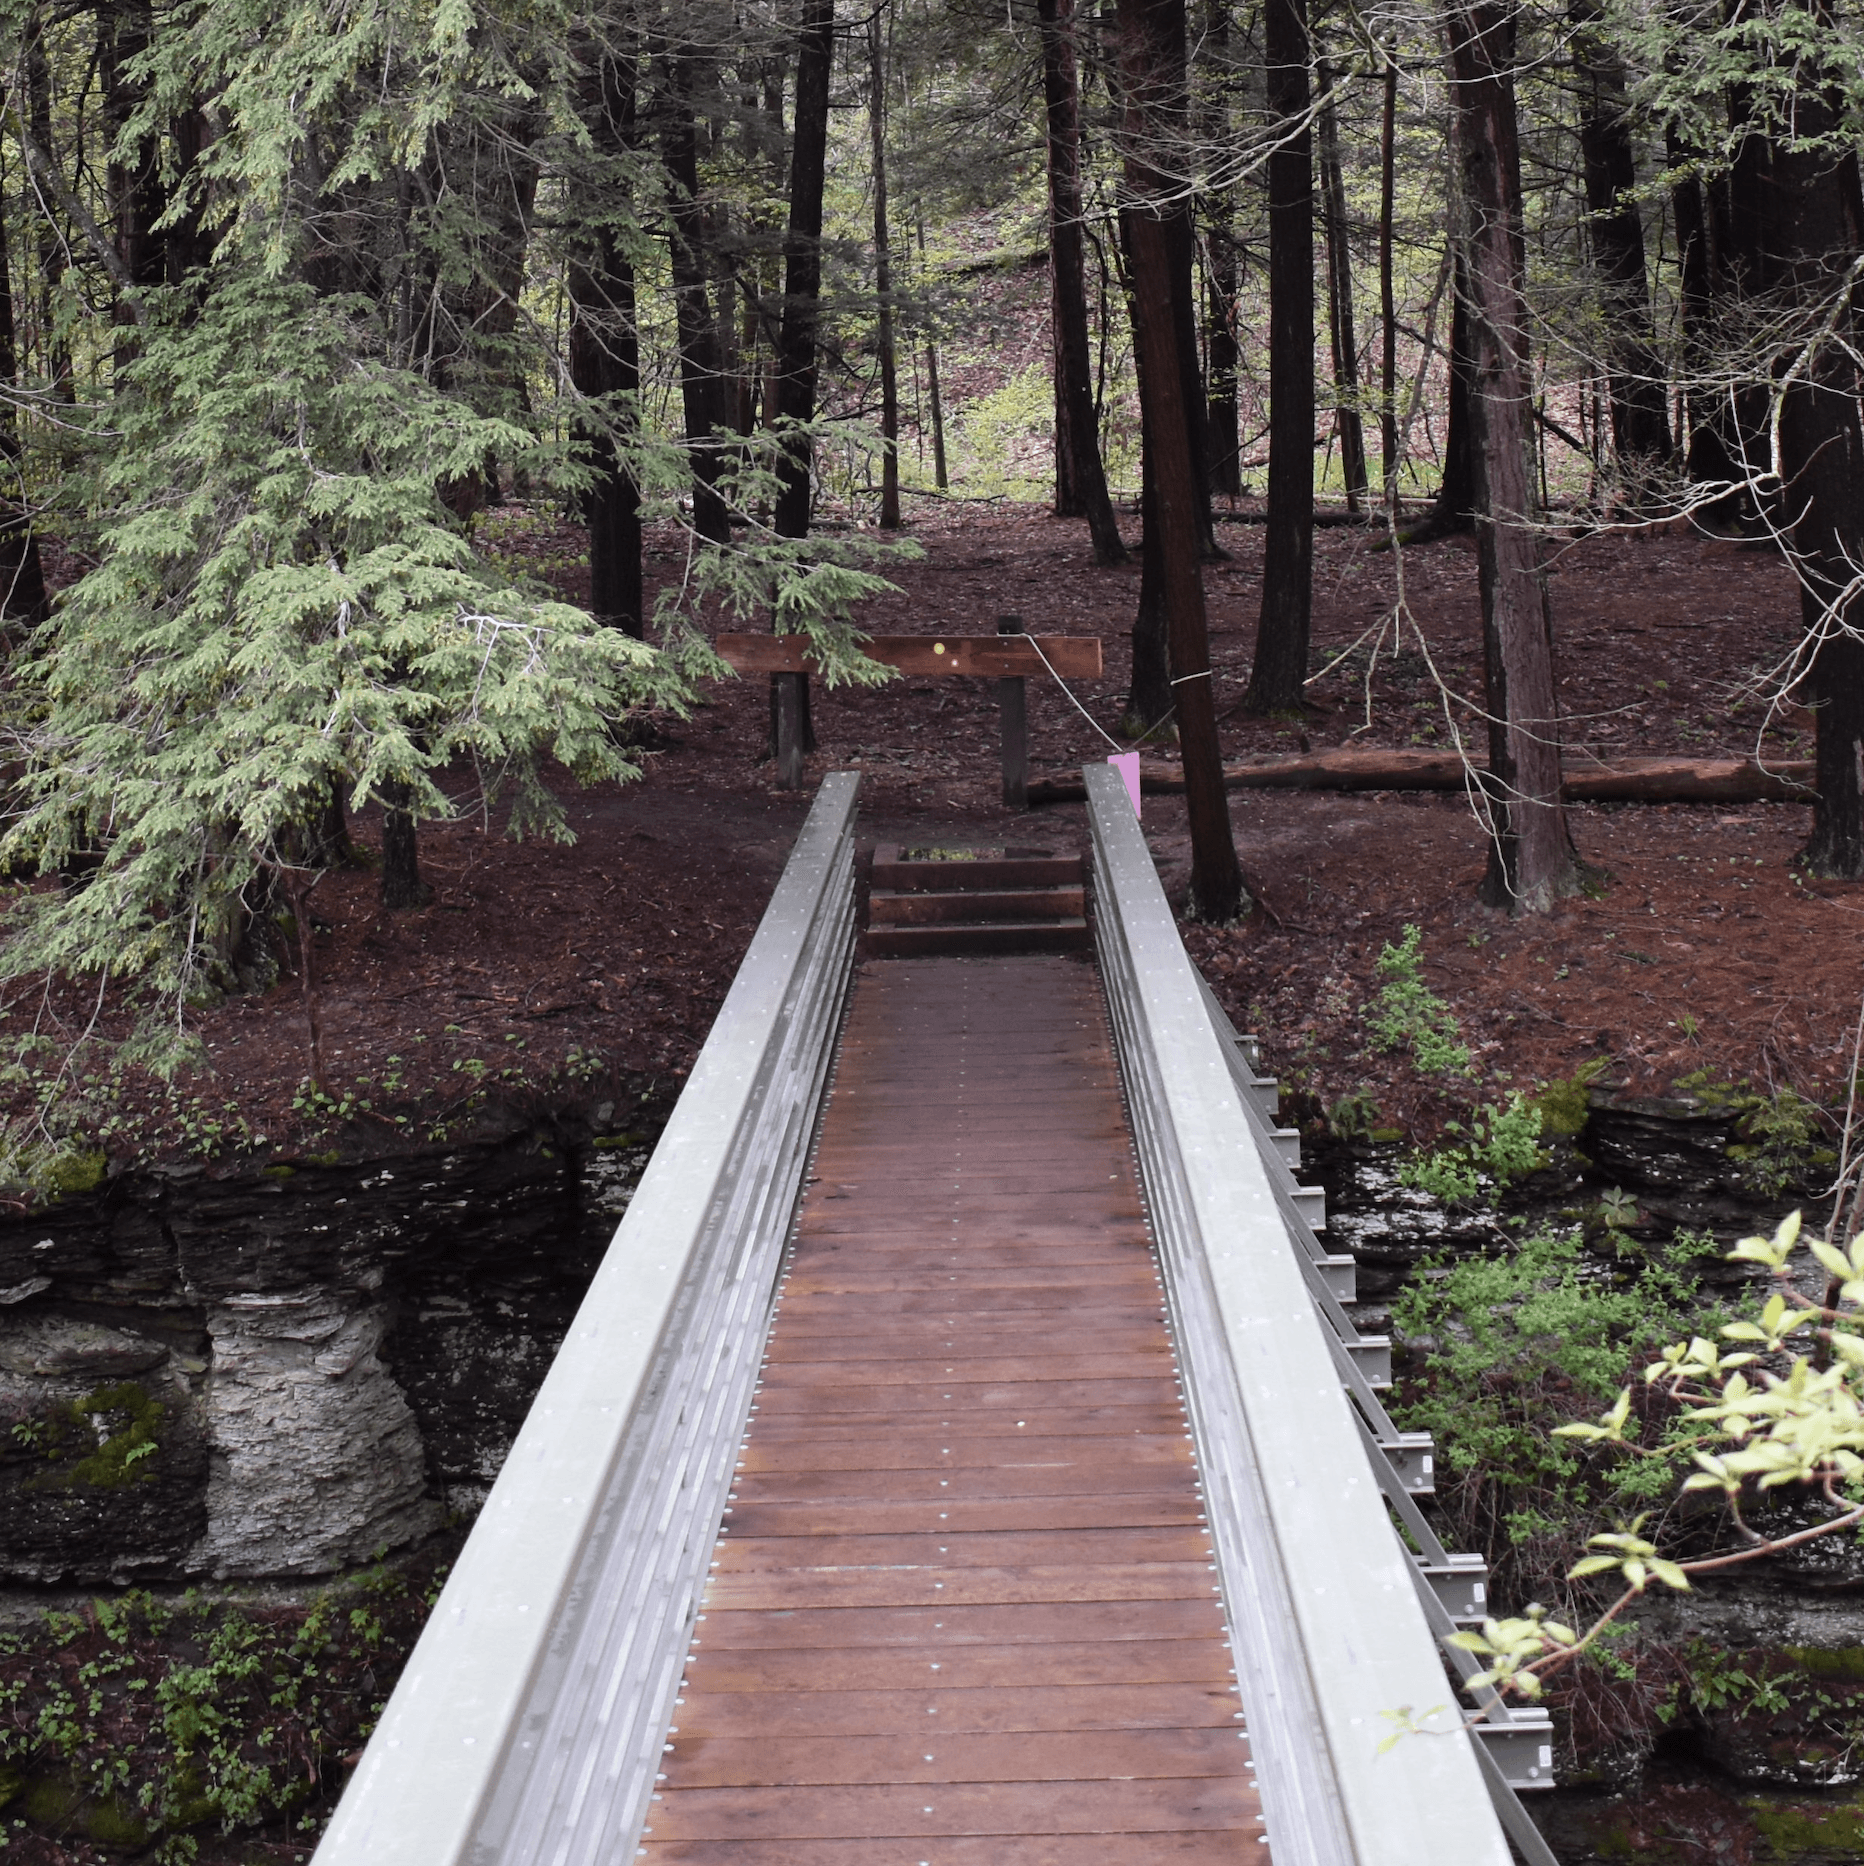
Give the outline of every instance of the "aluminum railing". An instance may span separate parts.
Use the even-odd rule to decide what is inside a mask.
[[[782,1258],[833,1058],[852,963],[854,775],[826,777],[752,943],[637,1191],[315,1856],[315,1866],[592,1866],[634,1857],[760,1362]]]
[[[1325,1259],[1290,1247],[1287,1213],[1299,1205],[1271,1173],[1196,973],[1182,943],[1121,778],[1104,764],[1085,771],[1094,860],[1096,937],[1145,1193],[1166,1283],[1271,1850],[1277,1866],[1507,1866],[1509,1852],[1490,1786],[1497,1772],[1465,1734],[1418,1589],[1418,1566],[1395,1537],[1366,1448],[1367,1430],[1342,1381],[1365,1378],[1332,1313],[1340,1307]],[[1418,1728],[1386,1746],[1408,1719]]]

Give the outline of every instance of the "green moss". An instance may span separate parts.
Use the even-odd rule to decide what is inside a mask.
[[[296,1169],[290,1165],[280,1164],[262,1169],[259,1176],[271,1179],[281,1180],[294,1176]]]
[[[48,1418],[43,1441],[47,1458],[59,1466],[28,1481],[27,1489],[117,1489],[154,1479],[153,1461],[159,1449],[158,1433],[166,1410],[140,1384],[128,1382],[103,1387],[57,1408]],[[127,1421],[98,1443],[94,1419],[121,1416]],[[77,1449],[89,1446],[84,1455],[69,1463]]]
[[[341,1156],[340,1151],[334,1148],[324,1153],[306,1157],[305,1164],[320,1167],[333,1167],[340,1163]]]
[[[65,1771],[56,1771],[28,1779],[22,1778],[23,1794],[16,1811],[38,1826],[66,1834],[74,1832],[99,1845],[115,1849],[140,1850],[149,1844],[155,1831],[133,1804],[116,1794],[95,1797],[84,1794]]]
[[[1864,1685],[1864,1645],[1835,1649],[1790,1646],[1781,1648],[1782,1654],[1801,1670],[1813,1676]]]
[[[1856,1800],[1830,1804],[1806,1803],[1785,1806],[1756,1797],[1745,1805],[1755,1830],[1783,1860],[1814,1852],[1853,1851],[1864,1849],[1864,1807]]]
[[[27,1781],[26,1773],[14,1764],[0,1764],[0,1810],[7,1807],[24,1791]]]
[[[62,1153],[53,1157],[41,1170],[45,1191],[56,1197],[70,1196],[94,1191],[104,1180],[107,1170],[107,1156],[102,1150]]]
[[[1606,1067],[1605,1059],[1597,1059],[1582,1066],[1569,1078],[1548,1083],[1533,1099],[1531,1105],[1539,1112],[1543,1133],[1572,1138],[1583,1129],[1589,1117],[1589,1085]]]
[[[595,1137],[590,1144],[597,1150],[608,1150],[632,1147],[640,1144],[644,1136],[631,1132]]]

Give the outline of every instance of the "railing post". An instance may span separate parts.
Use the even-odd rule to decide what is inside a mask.
[[[1028,745],[1025,677],[1007,676],[998,680],[1001,733],[1003,801],[1007,808],[1027,809]],[[1002,636],[1021,636],[1025,632],[1022,617],[1011,614],[997,616],[997,633]]]

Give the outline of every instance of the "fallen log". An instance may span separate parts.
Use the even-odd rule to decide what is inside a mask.
[[[1812,802],[1812,761],[1784,760],[1763,767],[1749,759],[1648,756],[1568,765],[1562,790],[1567,801],[1687,802],[1698,803]],[[1226,788],[1356,791],[1461,791],[1472,768],[1451,752],[1342,748],[1307,753],[1263,756],[1225,765]],[[1058,775],[1029,782],[1027,794],[1030,804],[1083,800],[1085,790],[1078,776]],[[1179,767],[1159,761],[1141,765],[1142,793],[1181,794],[1185,784]]]

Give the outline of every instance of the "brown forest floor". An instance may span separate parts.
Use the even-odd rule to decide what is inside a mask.
[[[1475,904],[1485,845],[1464,801],[1456,796],[1244,792],[1231,798],[1238,845],[1259,908],[1237,929],[1189,929],[1189,945],[1240,1023],[1263,1035],[1267,1064],[1320,1105],[1364,1088],[1390,1123],[1427,1131],[1441,1105],[1403,1062],[1370,1049],[1362,1017],[1381,947],[1411,921],[1423,928],[1426,981],[1457,1011],[1490,1084],[1530,1084],[1605,1058],[1608,1079],[1652,1093],[1695,1071],[1829,1099],[1840,1092],[1858,1001],[1864,888],[1810,881],[1791,866],[1809,823],[1802,806],[1589,806],[1572,811],[1575,840],[1607,884],[1547,919],[1512,922]],[[581,1055],[601,1054],[586,1097],[671,1089],[693,1060],[809,801],[772,787],[763,682],[718,682],[689,721],[669,723],[640,783],[567,796],[576,845],[512,844],[470,817],[422,832],[430,907],[385,917],[367,869],[329,876],[313,900],[331,1094],[372,1103],[368,1113],[293,1110],[306,1069],[296,978],[199,1014],[212,1071],[146,1103],[143,1153],[211,1149],[210,1122],[243,1123],[270,1156],[338,1144],[351,1153],[473,1127],[476,1107],[558,1100]],[[1558,547],[1551,589],[1572,744],[1610,752],[1753,752],[1763,715],[1751,691],[1792,647],[1799,610],[1790,572],[1770,553],[1669,534],[1593,536]],[[1019,613],[1032,631],[1103,636],[1107,677],[1075,691],[1107,728],[1120,716],[1138,568],[1094,569],[1081,528],[1029,507],[912,501],[912,532],[927,552],[861,620],[875,632],[991,632],[998,613]],[[864,772],[861,839],[1082,845],[1081,805],[1012,816],[999,803],[994,683],[954,679],[814,695],[820,750],[809,769]],[[1247,673],[1259,591],[1261,525],[1220,523],[1230,558],[1207,573],[1224,751],[1444,743],[1445,711],[1414,637],[1380,658],[1367,692],[1365,647],[1312,689],[1318,711],[1304,727],[1245,720],[1233,711]],[[1402,568],[1410,609],[1445,679],[1467,691],[1480,670],[1475,560],[1466,540],[1407,550]],[[1352,529],[1317,533],[1315,665],[1352,645],[1395,601],[1395,560]],[[1053,683],[1030,684],[1034,769],[1061,771],[1108,748]],[[498,551],[526,557],[575,594],[582,537],[541,512],[494,515]],[[1177,882],[1187,854],[1181,798],[1147,798],[1144,827]],[[1808,755],[1807,717],[1795,712],[1765,737],[1770,753]],[[652,572],[678,574],[679,539],[655,538]],[[11,1030],[47,1010],[37,995],[11,1007]],[[78,1030],[91,1007],[48,1002]],[[218,1170],[249,1170],[253,1152],[239,1147]]]

